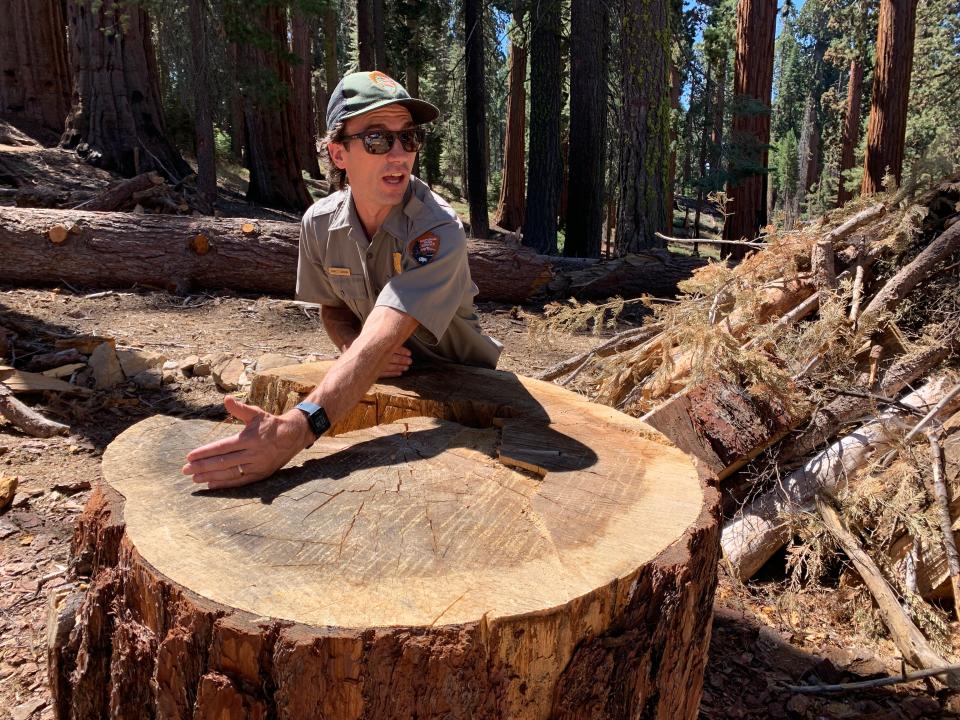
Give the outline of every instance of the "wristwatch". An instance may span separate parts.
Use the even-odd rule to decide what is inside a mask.
[[[306,447],[311,447],[316,440],[331,428],[331,424],[325,411],[321,406],[311,402],[304,401],[296,405],[296,409],[301,411],[306,415],[311,432],[316,436]]]

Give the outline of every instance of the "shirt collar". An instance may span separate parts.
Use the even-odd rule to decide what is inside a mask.
[[[352,193],[348,184],[343,192],[343,197],[332,217],[331,217],[328,229],[332,231],[345,228],[350,228],[352,216],[356,219],[356,213],[352,199]],[[358,218],[356,223],[360,224]]]
[[[424,205],[414,191],[413,185],[415,181],[411,176],[403,201],[393,208],[382,224],[381,229],[400,239],[404,238],[407,230],[406,219],[413,219]]]

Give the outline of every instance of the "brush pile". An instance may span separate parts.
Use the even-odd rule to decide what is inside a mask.
[[[960,526],[960,305],[960,175],[920,195],[915,188],[863,199],[791,233],[769,231],[764,246],[733,267],[713,262],[679,285],[683,294],[677,302],[647,301],[653,312],[643,326],[620,333],[592,350],[545,371],[540,378],[558,381],[649,422],[698,459],[723,482],[727,515],[722,542],[726,566],[741,580],[749,579],[786,544],[792,543],[787,559],[794,578],[812,582],[832,567],[838,549],[852,559],[854,542],[874,567],[855,567],[874,597],[875,611],[911,664],[924,668],[941,661],[947,615],[928,601],[953,597],[960,618],[960,566],[954,541]],[[619,299],[603,306],[555,305],[545,321],[548,327],[570,327],[589,318],[596,328],[624,307]],[[865,576],[873,572],[898,601],[888,609]],[[902,623],[927,629],[934,645],[915,649],[926,640]]]

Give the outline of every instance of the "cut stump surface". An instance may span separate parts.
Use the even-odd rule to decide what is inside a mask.
[[[501,372],[448,367],[416,372],[390,385],[375,385],[346,420],[269,480],[233,490],[205,491],[178,473],[188,449],[236,431],[234,425],[154,416],[117,437],[103,456],[104,485],[94,494],[78,528],[74,552],[93,574],[68,641],[50,646],[51,673],[61,717],[123,716],[124,704],[147,701],[159,717],[420,718],[696,717],[707,649],[718,546],[718,497],[686,457],[645,424],[554,386]],[[276,413],[295,403],[320,380],[330,363],[273,369],[254,379],[253,401]]]

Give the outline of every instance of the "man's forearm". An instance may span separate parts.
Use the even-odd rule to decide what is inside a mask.
[[[394,351],[406,341],[418,326],[417,321],[403,313],[388,307],[378,307],[373,311],[359,334],[330,369],[319,386],[305,398],[323,407],[330,421],[335,424],[344,418],[361,399],[381,373]]]
[[[345,352],[361,333],[361,325],[359,319],[348,309],[344,307],[335,307],[323,305],[321,309],[321,319],[328,336],[341,352]]]

